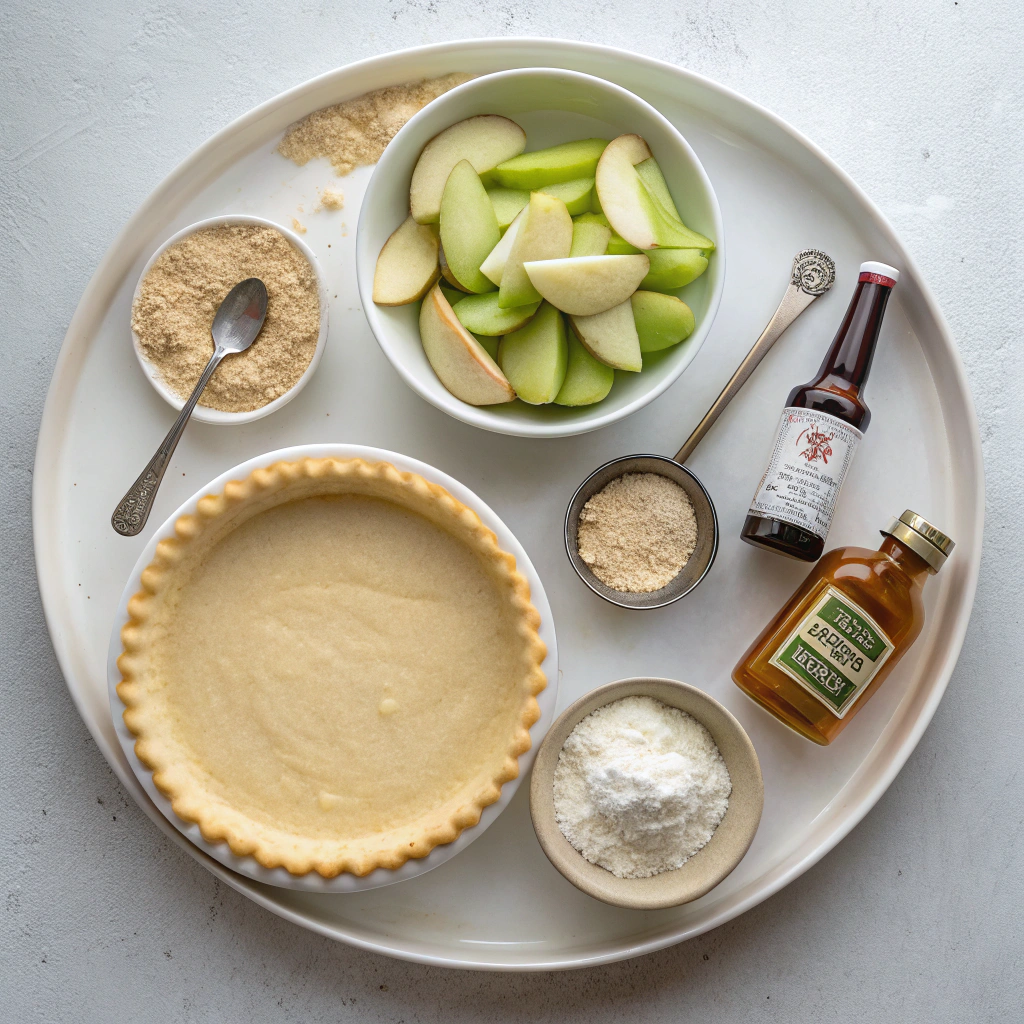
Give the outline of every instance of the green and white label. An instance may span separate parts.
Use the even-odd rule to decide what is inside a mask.
[[[894,645],[873,619],[836,588],[828,587],[773,655],[769,662],[794,679],[841,720],[893,652]]]

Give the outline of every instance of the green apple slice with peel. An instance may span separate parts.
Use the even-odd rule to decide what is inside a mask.
[[[444,251],[443,244],[439,248],[438,257],[441,276],[451,290],[459,291],[464,294],[469,294],[468,289],[464,288],[456,279],[448,264]]]
[[[618,369],[636,372],[642,370],[642,356],[630,300],[628,299],[614,307],[592,316],[569,316],[569,323],[575,335],[592,356],[611,367]]]
[[[572,242],[573,224],[563,201],[540,192],[534,192],[502,272],[499,300],[499,305],[504,309],[540,301],[541,295],[533,285],[524,268],[524,262],[562,259],[568,256]]]
[[[529,202],[530,194],[528,190],[516,190],[497,187],[487,189],[488,195],[491,200],[499,226],[503,230],[509,228]]]
[[[463,159],[467,159],[478,174],[490,171],[499,164],[523,152],[526,142],[526,134],[519,125],[507,118],[496,115],[480,115],[456,123],[430,140],[421,153],[413,172],[410,188],[410,208],[413,218],[420,223],[436,223],[440,216],[442,195],[452,169]]]
[[[614,382],[614,368],[594,358],[583,346],[572,330],[568,334],[568,358],[565,379],[554,401],[558,405],[574,407],[589,405],[602,401],[609,393]]]
[[[650,263],[650,271],[640,284],[641,289],[659,292],[675,292],[702,275],[707,268],[709,262],[700,249],[655,249],[647,253]]]
[[[565,313],[581,316],[588,316],[600,313],[626,301],[649,271],[649,259],[643,254],[615,256],[601,255],[525,262],[524,267],[531,282],[539,294]]]
[[[644,184],[634,165],[651,159],[652,155],[643,139],[635,135],[623,135],[609,143],[602,155],[596,171],[596,186],[603,211],[613,230],[627,242],[642,250],[658,248],[691,248],[714,249],[714,242],[688,228],[663,208]]]
[[[427,358],[444,387],[458,399],[476,406],[499,404],[512,401],[517,397],[511,385],[494,360],[474,337],[463,328],[439,286],[435,285],[423,300],[419,321],[421,341]]]
[[[495,337],[473,334],[473,336],[490,357],[497,363],[501,337]]]
[[[452,170],[443,192],[440,219],[440,235],[447,267],[458,286],[471,292],[479,293],[492,290],[496,285],[480,272],[480,266],[500,240],[500,232],[491,202],[476,171],[468,160],[461,160]]]
[[[522,210],[511,223],[497,244],[480,266],[480,271],[497,286],[500,286],[504,268],[516,237],[525,217],[525,210]]]
[[[676,296],[652,291],[638,290],[632,295],[630,300],[641,353],[648,353],[660,351],[678,344],[690,336],[694,329],[695,319],[691,308]]]
[[[498,304],[498,294],[494,292],[467,296],[458,302],[455,312],[457,317],[465,328],[475,335],[494,336],[504,335],[520,329],[532,319],[540,304],[539,302],[517,307],[502,309]]]
[[[442,293],[452,306],[456,304],[469,294],[448,284],[446,280],[442,280],[438,282],[441,289]]]
[[[666,180],[656,160],[653,156],[636,164],[634,168],[650,194],[673,219],[682,223],[682,219],[673,200]]]
[[[605,255],[611,235],[610,227],[601,223],[596,215],[586,214],[574,220],[572,245],[569,253],[569,257]]]
[[[419,224],[410,216],[391,235],[382,248],[376,263],[373,286],[373,301],[379,305],[394,306],[411,303],[423,297],[439,276],[438,253],[439,244],[437,234],[430,228]]]
[[[499,364],[520,399],[530,404],[538,405],[552,403],[562,387],[566,375],[568,352],[567,334],[561,312],[545,302],[533,318],[522,328],[503,337],[499,349]]]
[[[591,176],[546,186],[535,190],[560,199],[565,202],[571,217],[590,211],[594,187],[594,180]],[[506,229],[529,202],[530,191],[526,190],[497,187],[488,190],[500,228]]]
[[[596,167],[604,149],[608,144],[607,140],[594,138],[575,141],[527,153],[521,153],[495,166],[492,176],[497,183],[507,188],[535,190],[554,184],[594,176]]]

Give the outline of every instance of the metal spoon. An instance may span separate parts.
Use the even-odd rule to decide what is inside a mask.
[[[832,287],[835,279],[834,261],[821,250],[807,249],[798,253],[794,259],[790,283],[778,308],[763,332],[694,431],[672,459],[658,455],[635,455],[618,458],[599,467],[578,488],[568,506],[564,526],[565,546],[571,564],[583,582],[595,593],[609,602],[625,608],[649,609],[662,607],[682,598],[696,587],[708,573],[717,554],[719,539],[717,515],[709,494],[695,475],[682,464],[692,453],[780,336],[813,301]],[[670,478],[686,491],[694,510],[697,527],[697,544],[689,559],[674,579],[659,590],[647,593],[626,593],[609,587],[596,577],[578,552],[578,526],[580,513],[588,500],[614,479],[625,474],[654,472]]]
[[[171,458],[194,408],[211,377],[225,356],[242,352],[250,346],[259,334],[266,316],[268,299],[265,284],[259,278],[249,278],[234,286],[218,308],[211,329],[215,349],[196,386],[175,422],[148,464],[117,506],[111,518],[111,525],[117,534],[127,537],[137,536],[145,526],[153,506],[156,494]]]

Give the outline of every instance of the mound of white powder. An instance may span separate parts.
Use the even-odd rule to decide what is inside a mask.
[[[588,860],[623,878],[644,878],[679,867],[708,842],[726,813],[733,783],[712,735],[694,717],[650,697],[633,695],[599,708],[576,726],[562,748],[554,775],[555,818],[566,839]]]

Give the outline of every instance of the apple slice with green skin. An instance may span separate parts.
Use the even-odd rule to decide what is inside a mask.
[[[652,195],[640,177],[634,165],[651,159],[652,154],[643,139],[635,135],[623,135],[609,143],[602,155],[596,171],[596,186],[603,211],[613,230],[627,242],[642,250],[661,248],[691,248],[714,249],[714,242],[688,228],[664,209]]]
[[[524,262],[562,259],[568,256],[572,242],[573,224],[563,201],[540,192],[533,192],[528,206],[502,273],[498,304],[503,308],[520,306],[541,300],[541,295],[533,285],[524,268]]]
[[[438,282],[444,296],[452,306],[456,305],[458,302],[467,297],[468,293],[453,287],[444,280]]]
[[[650,194],[673,219],[682,223],[682,219],[673,200],[666,180],[656,160],[653,156],[636,164],[634,168]]]
[[[463,294],[469,294],[468,290],[461,285],[454,276],[448,264],[444,251],[443,245],[440,245],[438,255],[439,267],[441,276],[450,290],[457,291]]]
[[[496,285],[480,272],[480,266],[500,240],[501,236],[491,202],[476,171],[468,160],[461,160],[452,170],[442,196],[440,223],[440,235],[447,266],[458,285],[471,292],[480,293],[492,290]]]
[[[568,358],[565,379],[554,401],[558,405],[574,407],[589,405],[602,401],[609,393],[614,382],[614,368],[594,358],[582,345],[574,331],[568,331]]]
[[[546,186],[535,190],[560,199],[565,202],[571,217],[589,211],[594,190],[594,178],[582,178]],[[488,189],[488,194],[491,199],[500,228],[504,229],[509,226],[529,202],[530,191],[498,187]]]
[[[520,329],[503,337],[500,344],[498,362],[520,399],[530,404],[539,405],[553,402],[564,382],[567,367],[568,347],[565,325],[561,313],[549,304],[544,303],[530,322]]]
[[[421,153],[413,172],[410,188],[410,208],[413,218],[420,223],[433,223],[439,220],[443,193],[452,169],[462,160],[467,159],[478,174],[490,171],[499,164],[523,152],[526,142],[525,132],[519,125],[507,118],[496,115],[481,115],[458,122],[440,133],[428,142]]]
[[[467,296],[458,302],[455,312],[457,317],[465,328],[475,335],[494,336],[501,336],[518,330],[530,321],[538,310],[539,302],[517,307],[502,309],[498,304],[498,294],[494,292],[484,294]]]
[[[500,286],[504,269],[519,229],[525,218],[525,211],[520,211],[497,244],[481,265],[480,269],[483,274],[497,286]]]
[[[703,274],[709,262],[700,249],[657,249],[647,252],[650,263],[650,271],[640,284],[641,289],[659,292],[675,292]]]
[[[529,190],[516,190],[499,187],[486,189],[491,200],[499,226],[503,230],[507,230],[528,204],[530,195]]]
[[[391,235],[383,246],[376,263],[373,287],[373,301],[379,305],[390,306],[404,305],[418,300],[423,297],[439,276],[438,254],[439,242],[435,230],[417,223],[410,215]]]
[[[589,316],[603,312],[627,300],[649,270],[649,259],[643,254],[616,256],[601,255],[548,260],[524,263],[525,270],[538,293],[563,312],[580,316]]]
[[[642,368],[642,358],[639,340],[633,314],[631,301],[628,299],[612,308],[591,316],[570,316],[569,321],[574,334],[592,356],[611,367],[638,373]]]
[[[435,285],[423,300],[420,312],[419,324],[421,340],[427,359],[445,388],[458,399],[475,406],[499,404],[514,401],[516,394],[508,380],[493,359],[473,336],[463,328],[439,286]]]
[[[497,363],[500,344],[500,337],[492,337],[481,335],[473,334],[473,336],[490,357]]]
[[[600,223],[596,215],[586,214],[574,220],[572,245],[569,253],[569,257],[605,255],[611,235],[610,227]]]
[[[675,296],[652,291],[638,290],[630,298],[635,326],[641,353],[657,352],[680,343],[693,333],[695,322],[694,314],[688,305]]]
[[[505,188],[535,190],[546,186],[581,178],[593,177],[604,148],[608,145],[607,140],[594,138],[575,141],[527,153],[521,153],[497,165],[493,171],[493,179]]]

